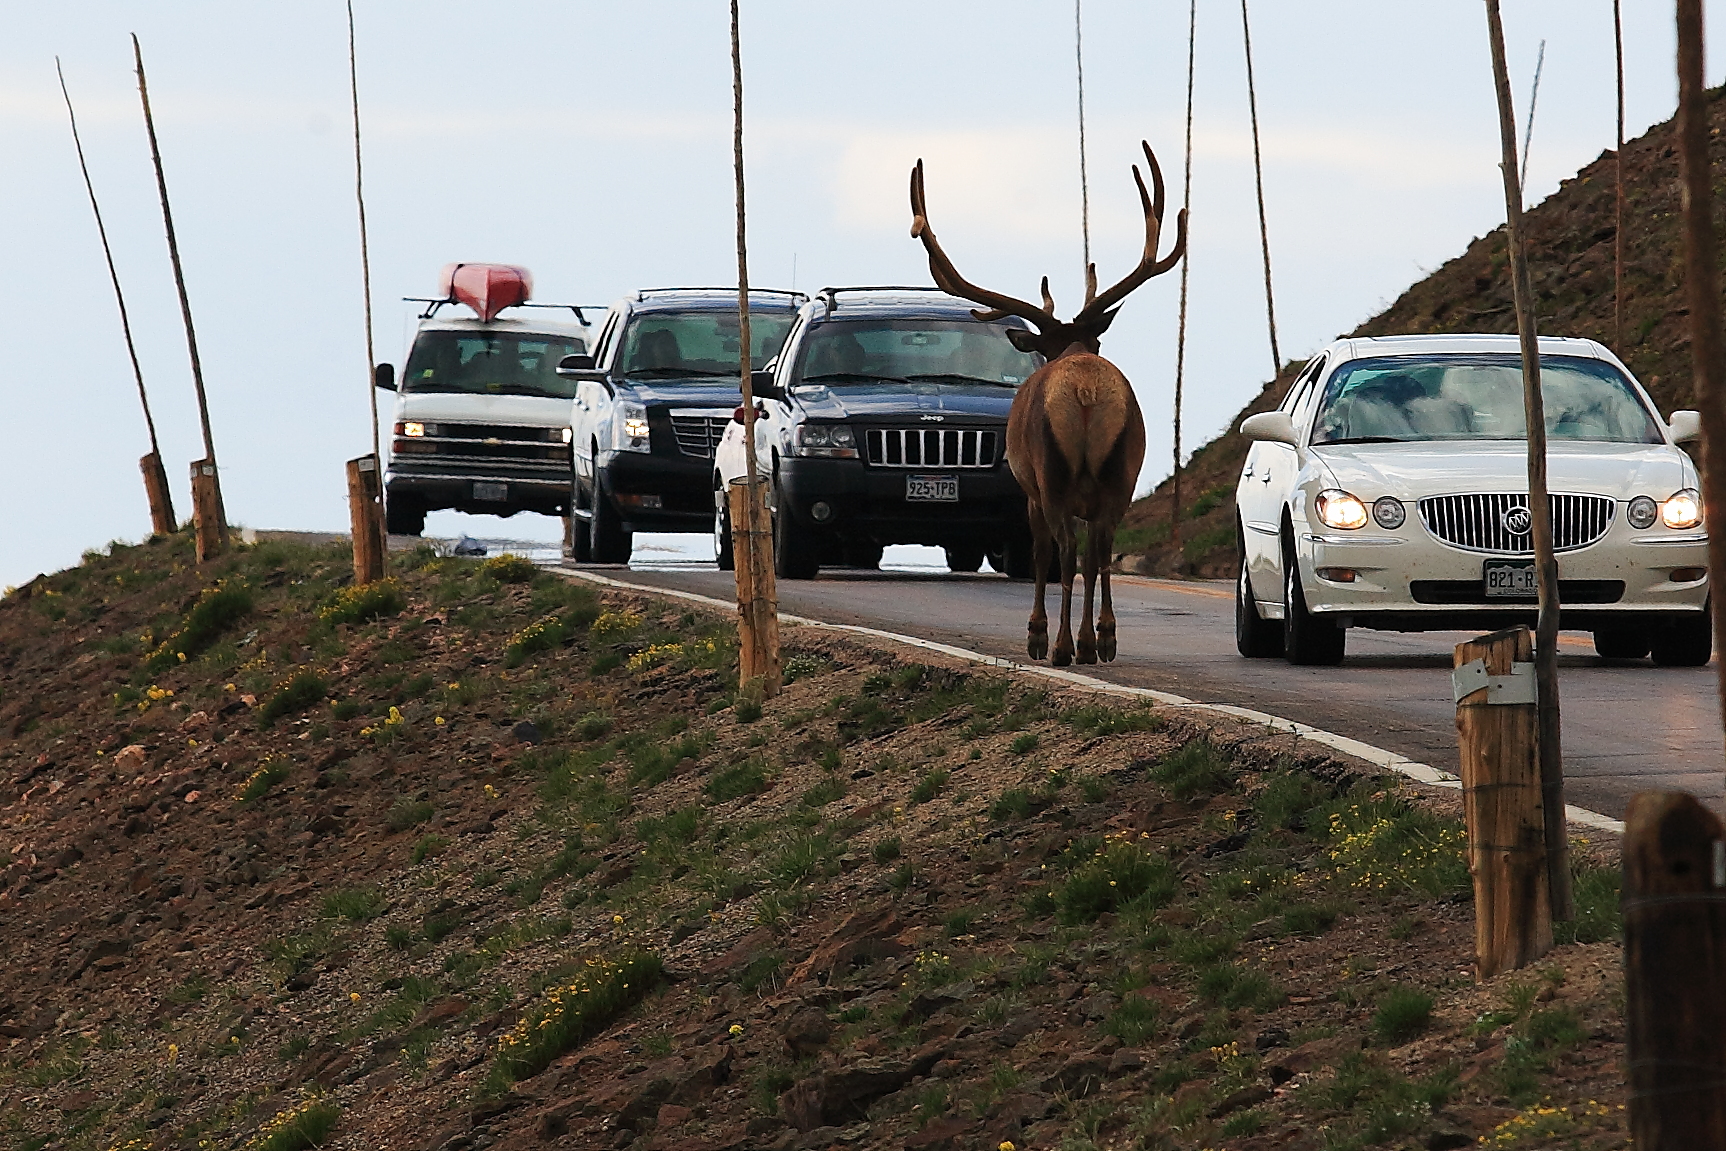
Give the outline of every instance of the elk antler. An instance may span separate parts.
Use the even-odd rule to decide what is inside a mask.
[[[961,277],[939,244],[929,223],[925,206],[923,164],[920,158],[910,176],[910,195],[913,220],[911,236],[921,240],[928,254],[931,274],[939,288],[947,293],[985,306],[986,310],[972,313],[980,320],[993,321],[1010,315],[1025,319],[1044,332],[1060,326],[1053,314],[1053,303],[1046,276],[1041,283],[1045,307],[1039,308],[1027,302],[973,285]]]
[[[1071,323],[1075,325],[1098,319],[1140,285],[1172,268],[1184,255],[1187,236],[1187,211],[1183,208],[1177,217],[1177,239],[1171,252],[1159,261],[1156,254],[1165,207],[1165,187],[1160,167],[1147,141],[1141,143],[1151,172],[1154,195],[1148,195],[1137,164],[1132,171],[1146,219],[1146,244],[1139,266],[1117,283],[1099,295],[1096,290],[1095,266],[1086,269],[1086,305]]]

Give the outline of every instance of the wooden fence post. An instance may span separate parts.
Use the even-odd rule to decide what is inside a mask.
[[[1688,1151],[1726,1147],[1726,892],[1726,828],[1702,803],[1685,793],[1651,791],[1634,795],[1628,810],[1622,851],[1627,1040],[1631,1135],[1638,1151]]]
[[[213,458],[192,461],[190,467],[197,562],[205,563],[219,556],[227,546],[227,534],[225,520],[223,515],[217,467]]]
[[[1529,964],[1552,948],[1552,935],[1539,758],[1532,637],[1526,627],[1518,626],[1456,645],[1453,676],[1470,867],[1475,891],[1477,976],[1483,980]]]
[[[153,451],[140,458],[139,465],[142,473],[151,514],[153,535],[170,536],[176,529],[170,491],[163,463],[158,452]]]
[[[740,631],[739,684],[758,681],[765,696],[777,695],[782,683],[778,641],[776,583],[772,577],[771,527],[764,491],[751,500],[747,478],[732,479],[728,489],[732,524],[732,545],[738,593]],[[756,479],[757,487],[765,488],[766,480]]]
[[[367,584],[382,578],[385,540],[380,527],[379,509],[381,492],[376,456],[366,455],[348,461],[346,467],[355,578],[356,584]]]

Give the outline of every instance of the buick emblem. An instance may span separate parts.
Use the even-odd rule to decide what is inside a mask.
[[[1513,506],[1503,513],[1501,522],[1506,531],[1513,535],[1525,535],[1530,531],[1532,524],[1532,518],[1530,510],[1526,507],[1520,506]]]

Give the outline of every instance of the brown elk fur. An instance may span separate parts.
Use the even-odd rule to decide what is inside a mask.
[[[1052,560],[1058,560],[1062,590],[1061,621],[1051,661],[1058,666],[1112,660],[1118,651],[1108,572],[1115,531],[1130,501],[1145,451],[1145,429],[1135,395],[1123,374],[1099,354],[1100,336],[1108,329],[1120,301],[1141,283],[1170,269],[1185,253],[1186,213],[1179,213],[1177,239],[1171,253],[1159,260],[1156,254],[1164,206],[1164,182],[1152,151],[1144,144],[1155,194],[1148,194],[1136,165],[1133,170],[1146,218],[1147,246],[1136,270],[1099,296],[1093,266],[1086,268],[1087,305],[1070,322],[1057,321],[1046,277],[1042,283],[1043,308],[980,288],[962,279],[935,239],[926,215],[921,160],[911,174],[912,235],[924,243],[936,283],[944,291],[988,307],[976,317],[990,321],[1013,315],[1029,321],[1037,330],[1011,329],[1008,335],[1020,350],[1041,352],[1046,361],[1018,390],[1009,413],[1007,435],[1008,464],[1026,496],[1032,540],[1034,606],[1028,625],[1027,650],[1033,659],[1049,656],[1045,591]],[[1071,600],[1078,559],[1076,522],[1088,525],[1084,558],[1085,602],[1076,648],[1071,629]],[[1100,583],[1101,603],[1093,630],[1094,594]]]

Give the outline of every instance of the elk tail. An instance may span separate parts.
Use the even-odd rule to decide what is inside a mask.
[[[1099,477],[1127,424],[1131,401],[1130,387],[1118,371],[1099,357],[1074,357],[1065,364],[1066,370],[1051,381],[1045,401],[1049,432],[1073,475]]]

